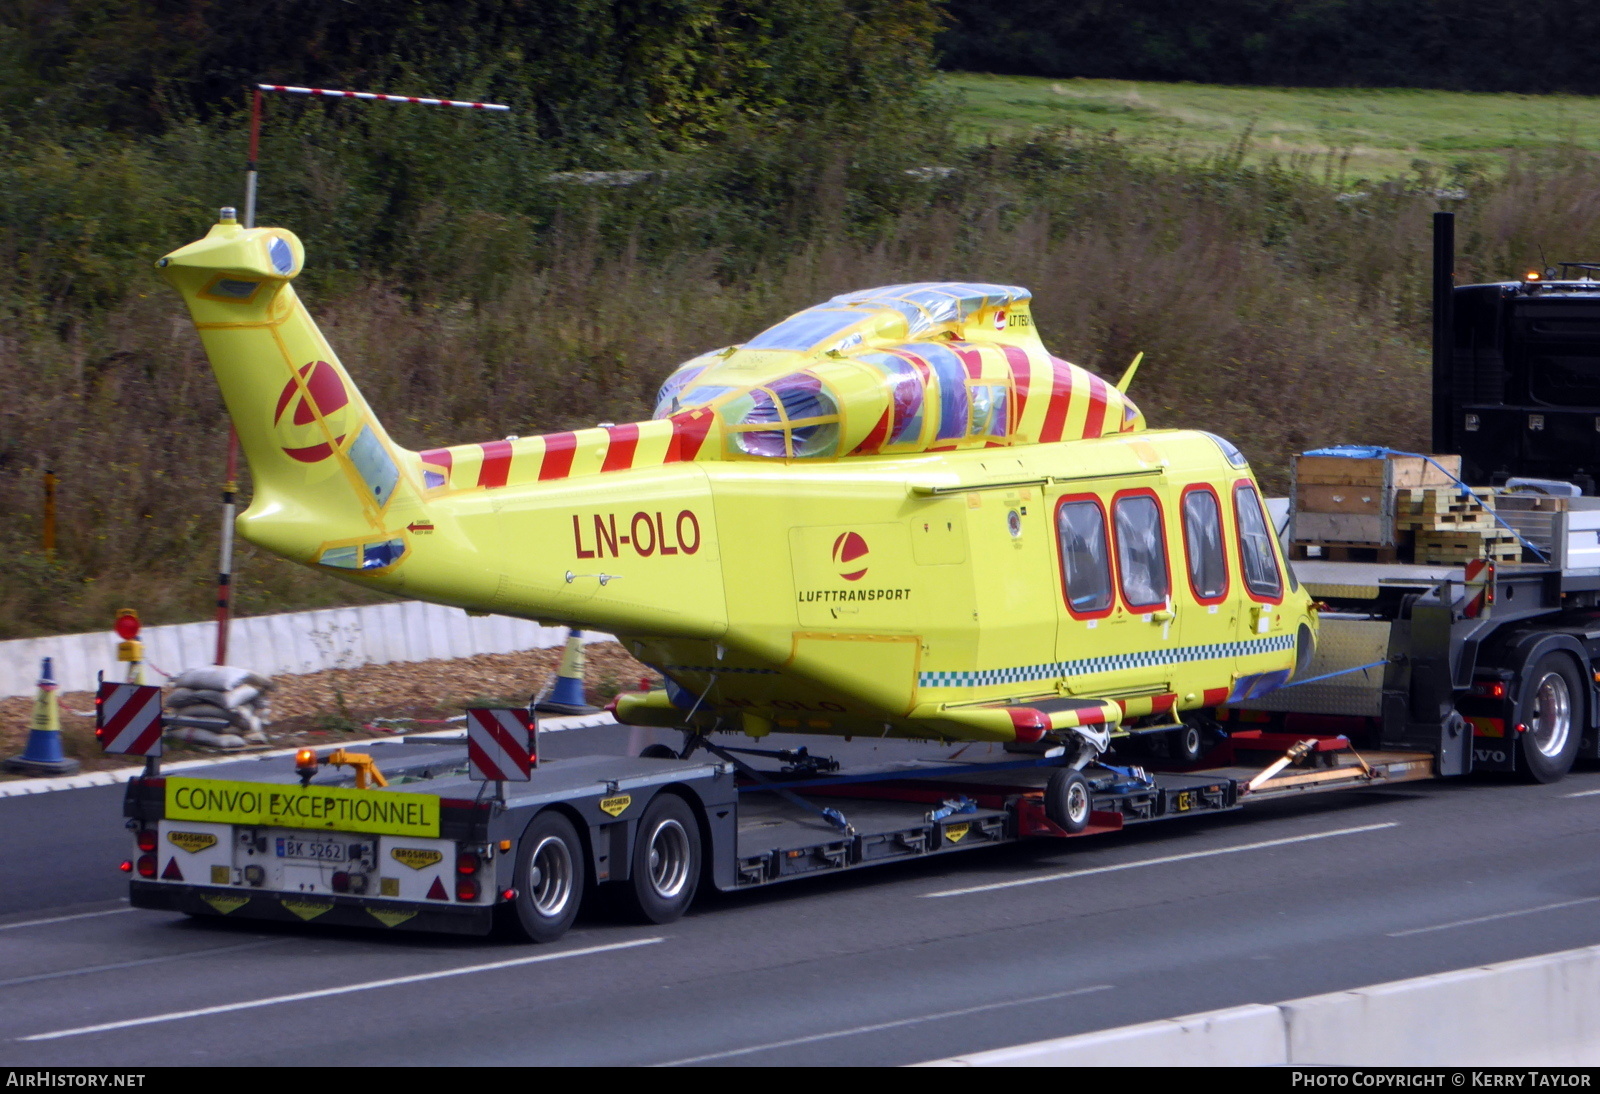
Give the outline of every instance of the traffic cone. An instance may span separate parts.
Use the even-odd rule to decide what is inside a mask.
[[[52,659],[46,656],[42,662],[41,676],[38,682],[38,691],[30,722],[30,733],[24,753],[5,762],[6,770],[25,774],[53,776],[72,774],[80,768],[79,761],[64,757],[61,739],[59,705],[56,683],[53,676]]]
[[[581,640],[581,631],[577,628],[571,628],[557,674],[555,686],[549,696],[536,704],[535,709],[540,712],[574,715],[595,713],[598,709],[586,703],[584,688],[584,659]]]

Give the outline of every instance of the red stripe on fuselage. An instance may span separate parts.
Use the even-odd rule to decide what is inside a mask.
[[[566,478],[570,474],[576,445],[576,435],[572,432],[564,432],[544,436],[545,446],[539,474],[540,481]]]
[[[1090,372],[1089,377],[1089,394],[1090,402],[1087,412],[1083,435],[1086,440],[1100,437],[1103,432],[1104,421],[1107,409],[1108,391],[1105,381]]]
[[[478,486],[489,488],[501,487],[507,484],[512,454],[512,443],[506,440],[479,443],[484,454],[478,475]]]
[[[886,408],[872,429],[859,445],[849,455],[865,455],[876,454],[886,440],[889,428],[890,410]]]
[[[453,466],[453,455],[450,449],[425,450],[419,454],[421,462],[437,467],[442,468],[447,478]]]
[[[1026,352],[1019,347],[1003,344],[1002,349],[1011,372],[1015,395],[1008,422],[1008,435],[1014,434],[1020,425],[1030,392],[1033,365]]]
[[[633,466],[639,435],[638,424],[628,423],[605,427],[609,436],[607,452],[601,468],[602,473],[629,469]]]
[[[1072,385],[1071,365],[1051,357],[1052,383],[1044,423],[1041,429],[1040,441],[1046,443],[1055,442],[1061,440],[1071,401]]]
[[[673,433],[663,463],[692,461],[703,443],[713,421],[714,414],[710,409],[701,408],[671,416]]]

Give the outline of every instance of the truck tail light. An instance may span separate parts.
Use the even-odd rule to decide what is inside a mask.
[[[123,860],[118,867],[121,872],[130,873],[133,869],[133,864],[132,860]]]
[[[1507,692],[1506,684],[1501,681],[1478,681],[1471,688],[1471,694],[1475,696],[1494,699],[1505,699]]]
[[[155,878],[157,871],[157,862],[155,854],[142,854],[137,861],[136,867],[138,875],[143,878]]]
[[[157,830],[152,828],[143,828],[136,831],[136,844],[139,851],[145,853],[153,853],[157,846]]]
[[[475,875],[480,869],[480,858],[477,853],[470,851],[460,851],[456,860],[456,870],[459,875],[468,876]]]
[[[344,871],[338,871],[332,874],[330,881],[330,885],[333,890],[338,893],[345,893],[349,892],[351,878],[349,873]]]
[[[479,886],[476,878],[466,877],[458,877],[456,884],[456,900],[463,902],[471,902],[477,900],[479,893]]]

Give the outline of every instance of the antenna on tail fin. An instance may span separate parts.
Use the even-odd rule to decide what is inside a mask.
[[[1133,359],[1115,386],[1119,392],[1126,394],[1145,353],[1141,350]]]

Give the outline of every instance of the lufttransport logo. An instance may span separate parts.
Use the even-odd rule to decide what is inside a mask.
[[[832,557],[839,570],[840,576],[848,581],[858,581],[867,574],[869,549],[863,537],[855,532],[847,532],[837,536],[832,548]]]
[[[307,463],[316,463],[331,456],[335,446],[342,443],[348,430],[345,420],[350,404],[349,395],[336,369],[326,361],[317,360],[307,364],[299,370],[299,379],[289,381],[282,390],[275,410],[274,421],[283,451],[293,459]]]

